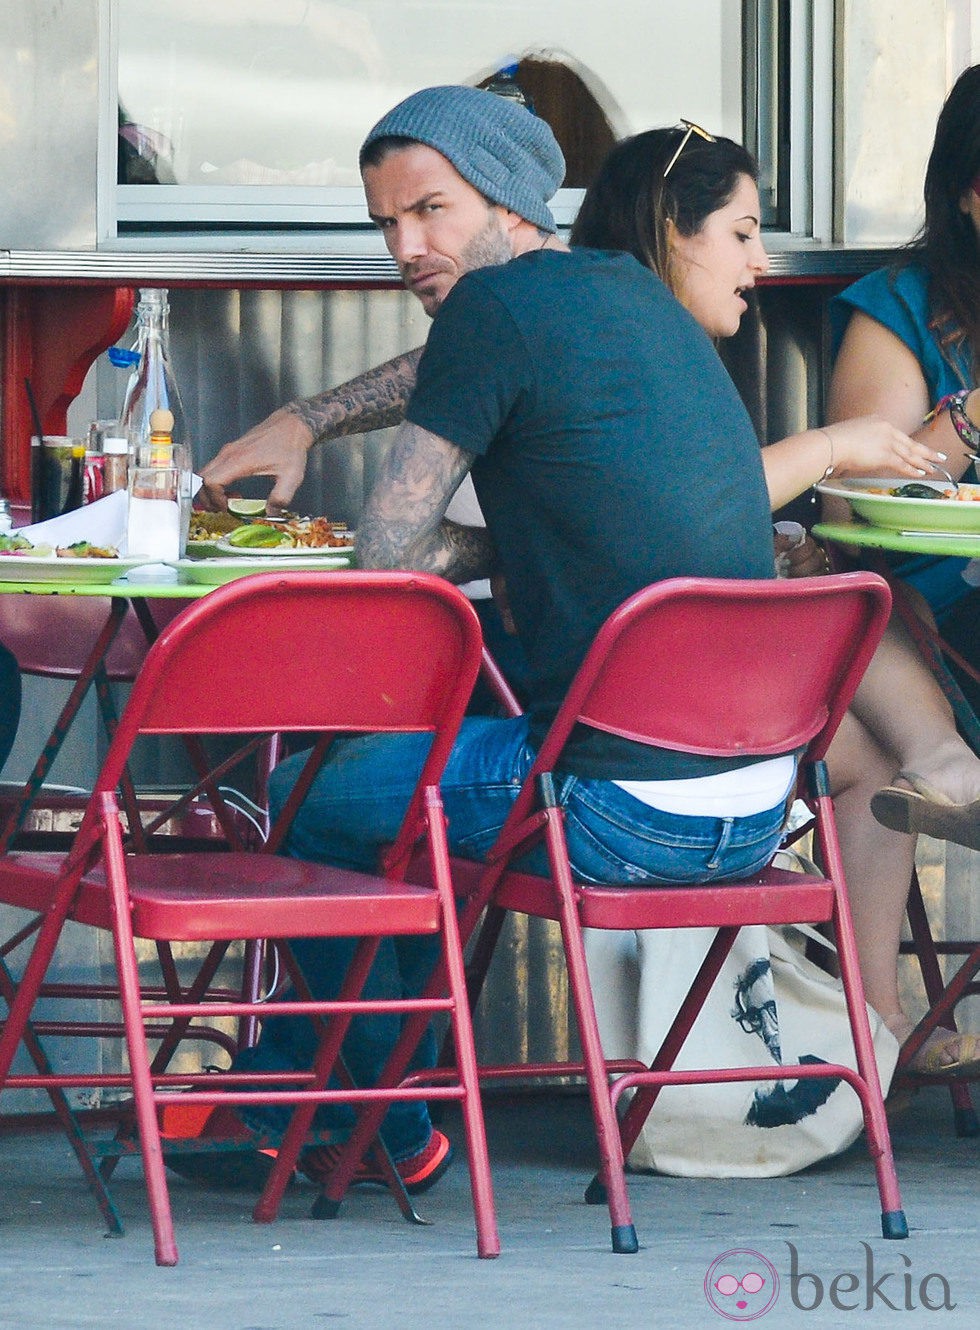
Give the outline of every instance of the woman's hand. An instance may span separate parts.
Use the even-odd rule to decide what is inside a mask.
[[[924,441],[912,438],[880,416],[866,416],[826,426],[821,432],[832,440],[834,475],[906,476],[911,477],[942,477],[935,469],[933,463],[943,466],[947,460],[947,455]]]
[[[772,509],[778,510],[823,479],[845,475],[857,475],[920,479],[927,477],[942,479],[932,464],[945,465],[945,454],[923,441],[910,437],[880,416],[867,416],[805,431],[762,448],[763,466]]]

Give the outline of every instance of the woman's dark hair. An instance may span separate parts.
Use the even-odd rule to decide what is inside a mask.
[[[708,217],[729,202],[743,176],[758,180],[758,166],[747,149],[727,138],[706,139],[692,131],[671,166],[670,162],[688,131],[684,128],[652,129],[623,140],[610,152],[585,196],[570,235],[572,245],[627,251],[660,276],[672,288],[667,223],[672,221],[682,236],[696,235]]]
[[[980,173],[980,64],[973,64],[960,75],[946,99],[939,116],[924,181],[925,220],[922,228],[908,248],[909,255],[925,267],[931,278],[930,303],[935,319],[935,331],[941,342],[969,343],[975,367],[980,360],[980,249],[975,221],[959,205]]]

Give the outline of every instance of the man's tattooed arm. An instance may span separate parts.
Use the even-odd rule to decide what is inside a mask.
[[[333,438],[386,428],[400,423],[415,384],[417,368],[424,348],[419,347],[370,370],[341,385],[314,396],[285,404],[285,410],[299,417],[312,433],[314,442],[324,438]]]
[[[356,548],[358,566],[365,568],[401,568],[433,572],[458,583],[489,576],[495,568],[494,548],[486,529],[461,526],[443,519],[447,505],[473,463],[475,455],[407,421],[400,427],[366,503],[357,531]]]

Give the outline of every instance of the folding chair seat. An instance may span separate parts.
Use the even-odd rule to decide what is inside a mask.
[[[316,1108],[323,1103],[350,1103],[360,1115],[367,1104],[431,1098],[460,1101],[465,1125],[479,1255],[495,1256],[499,1248],[465,983],[438,783],[481,662],[479,623],[464,596],[440,579],[420,574],[343,572],[258,574],[214,591],[173,620],[149,651],[119,723],[73,846],[67,854],[9,852],[0,862],[0,901],[43,910],[24,940],[34,939],[0,1036],[0,1088],[78,1084],[129,1088],[134,1100],[159,1265],[177,1260],[156,1112],[180,1090],[183,1104],[284,1103],[295,1110],[254,1217],[273,1218]],[[125,848],[115,792],[128,756],[139,735],[263,735],[283,732],[307,734],[313,747],[292,796],[263,847],[196,853],[133,853]],[[434,740],[398,837],[376,874],[350,872],[275,854],[334,736],[347,732],[431,732]],[[67,920],[112,932],[130,1071],[68,1078],[47,1068],[32,1075],[8,1074],[17,1045],[34,1039],[29,1020],[60,933]],[[144,999],[133,939],[224,942],[244,938],[275,938],[298,997],[274,1005],[245,1000],[166,1003]],[[161,1023],[182,1030],[196,1018],[211,1022],[220,1013],[234,1018],[309,1015],[321,1038],[312,1068],[296,1073],[238,1072],[180,1075],[153,1068],[148,1042]],[[391,1011],[424,1025],[438,1012],[448,1016],[459,1053],[459,1077],[432,1090],[399,1085],[414,1045],[401,1064],[392,1059],[374,1088],[353,1087],[338,1052],[355,1013]],[[361,989],[382,937],[429,934],[440,939],[445,986],[436,995],[390,1002],[362,999]],[[339,936],[359,939],[350,969],[335,1001],[313,1001],[287,943],[293,937]],[[432,886],[408,884],[403,872],[417,846],[427,854]],[[402,1204],[398,1176],[379,1143],[374,1156]],[[336,1071],[340,1088],[325,1088]]]
[[[877,575],[861,573],[784,582],[677,579],[650,586],[629,600],[610,616],[576,675],[484,868],[452,862],[456,885],[470,888],[459,926],[466,940],[487,911],[471,960],[471,1000],[477,996],[506,910],[558,920],[583,1053],[582,1063],[538,1063],[516,1067],[481,1067],[481,1077],[552,1077],[577,1072],[587,1078],[600,1156],[600,1171],[585,1195],[591,1203],[608,1200],[614,1251],[635,1252],[637,1241],[625,1184],[624,1162],[662,1085],[828,1077],[844,1079],[859,1095],[880,1195],[882,1232],[888,1239],[907,1236],[865,1003],[825,766],[824,754],[885,626],[890,602],[888,587]],[[817,876],[768,867],[748,880],[663,887],[587,885],[573,878],[552,778],[572,729],[580,724],[666,749],[725,757],[768,756],[801,750],[800,791],[813,810],[824,873]],[[675,1060],[742,925],[830,922],[834,928],[858,1069],[836,1064],[674,1070]],[[653,1064],[607,1062],[601,1048],[581,929],[716,928],[715,940]],[[539,877],[520,870],[521,856],[544,838],[551,872]],[[620,1120],[616,1108],[626,1091],[636,1091]]]

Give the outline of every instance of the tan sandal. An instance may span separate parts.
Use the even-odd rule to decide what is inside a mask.
[[[894,785],[878,790],[871,800],[871,810],[877,821],[892,830],[905,833],[923,834],[942,840],[947,840],[980,851],[980,798],[966,804],[956,804],[917,773],[902,771],[897,778],[907,782],[911,789]]]
[[[921,1046],[900,1068],[908,1075],[928,1077],[955,1077],[980,1076],[980,1037],[966,1032],[959,1032],[940,1027],[932,1031]],[[897,1037],[902,1038],[895,1026],[907,1027],[907,1019],[903,1013],[885,1019],[884,1023]],[[912,1040],[910,1035],[902,1040],[902,1049]]]

